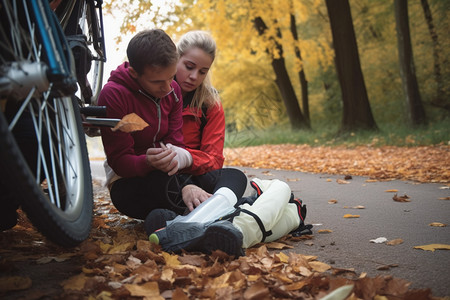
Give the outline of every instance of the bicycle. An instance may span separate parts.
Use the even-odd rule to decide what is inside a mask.
[[[93,203],[93,189],[85,135],[86,115],[101,116],[104,110],[94,106],[102,84],[103,64],[106,60],[101,8],[102,0],[84,0],[50,1],[46,0],[1,0],[0,5],[0,108],[0,221],[13,224],[17,209],[21,207],[34,226],[49,239],[59,245],[69,247],[75,246],[87,238],[91,228]]]

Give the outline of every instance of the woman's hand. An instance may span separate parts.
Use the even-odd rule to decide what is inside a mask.
[[[193,211],[192,210],[213,195],[209,193],[197,186],[192,184],[190,184],[183,187],[182,192],[182,198],[187,207],[188,207],[189,211]]]

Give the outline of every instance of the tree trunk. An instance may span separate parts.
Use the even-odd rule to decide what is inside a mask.
[[[366,88],[361,68],[350,8],[348,0],[326,0],[327,9],[330,22],[335,53],[335,60],[338,78],[340,83],[343,102],[343,106],[342,131],[350,131],[360,129],[378,129],[373,117],[368,99]]]
[[[276,75],[276,79],[275,81],[280,92],[290,121],[291,126],[293,129],[306,128],[310,128],[309,124],[303,115],[301,110],[293,87],[291,82],[285,65],[285,61],[283,57],[283,50],[282,46],[278,43],[274,41],[275,44],[279,53],[279,58],[272,58],[272,66],[274,71]],[[264,22],[261,17],[257,17],[253,20],[256,30],[258,31],[259,35],[263,35],[267,28],[266,24]],[[277,34],[281,34],[279,30]]]
[[[309,125],[310,123],[309,103],[308,94],[308,82],[307,82],[303,66],[302,67],[298,74],[301,87],[302,97],[302,106],[304,115]],[[290,29],[293,36],[295,42],[298,42],[298,36],[296,24],[296,20],[295,16],[291,11],[290,18]],[[297,58],[300,62],[302,62],[302,58],[300,49],[296,44],[295,46],[295,54]]]
[[[450,111],[450,103],[446,103],[445,99],[444,84],[442,78],[440,63],[440,49],[441,49],[436,30],[433,20],[431,11],[427,0],[421,0],[421,2],[428,28],[431,37],[433,48],[434,70],[434,75],[436,83],[436,96],[431,101],[433,105],[444,108]]]
[[[426,123],[425,111],[422,103],[415,72],[412,49],[410,37],[407,0],[394,0],[395,14],[397,35],[400,70],[400,74],[402,79],[402,83],[406,99],[409,120],[412,125],[420,125]]]

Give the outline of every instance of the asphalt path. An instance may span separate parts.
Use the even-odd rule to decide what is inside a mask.
[[[288,183],[295,196],[301,198],[307,207],[306,223],[314,225],[313,229],[314,239],[298,242],[293,249],[283,250],[310,255],[317,255],[319,260],[337,268],[353,268],[357,274],[365,273],[372,278],[378,275],[389,275],[409,281],[413,289],[431,288],[433,296],[450,296],[450,250],[425,251],[413,247],[431,244],[443,244],[450,245],[450,201],[439,199],[450,196],[448,186],[441,184],[420,184],[398,180],[370,182],[367,178],[354,176],[350,179],[344,180],[344,175],[311,174],[291,171],[264,169],[238,168],[244,171],[249,180],[256,177],[262,179],[279,179]],[[93,179],[104,180],[103,168],[100,161],[91,161]],[[403,243],[396,245],[378,244],[370,241],[383,236],[389,241],[402,238]],[[410,202],[397,202],[393,200],[394,193],[400,196],[408,195]],[[445,227],[435,227],[428,225],[434,222],[449,224]],[[359,218],[344,218],[345,214],[359,215]],[[330,233],[318,233],[320,229],[330,230]],[[387,270],[378,270],[386,266],[392,266]],[[249,194],[253,190],[249,187],[245,194]],[[335,204],[330,204],[329,200],[337,200]],[[390,190],[397,190],[397,192],[387,192]]]
[[[411,288],[431,288],[433,296],[450,296],[450,250],[424,251],[413,247],[431,244],[443,244],[450,245],[450,201],[438,199],[450,196],[448,186],[440,184],[423,184],[401,181],[368,182],[368,178],[352,176],[352,179],[344,180],[344,175],[311,174],[298,172],[263,169],[239,168],[244,171],[250,180],[255,177],[262,179],[279,179],[288,183],[295,196],[302,199],[307,208],[306,224],[314,224],[313,231],[314,237],[311,241],[300,242],[290,251],[310,255],[317,255],[319,260],[337,268],[354,268],[357,274],[365,272],[367,276],[388,275],[405,279],[411,283]],[[378,244],[369,241],[384,236],[387,240],[402,239],[404,243],[397,245]],[[408,195],[410,202],[397,202],[392,199],[395,194],[399,196]],[[433,227],[428,225],[434,222],[445,223],[448,227]],[[359,215],[359,218],[343,218],[345,214]],[[386,270],[376,269],[390,265],[397,265]],[[319,229],[331,230],[331,233],[318,233]],[[336,204],[330,204],[329,200],[337,200]],[[399,192],[386,192],[389,190],[396,190]],[[362,205],[365,208],[354,208]],[[250,187],[246,193],[252,192]]]

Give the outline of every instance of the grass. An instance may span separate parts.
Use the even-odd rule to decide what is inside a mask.
[[[443,120],[430,123],[426,126],[415,128],[410,127],[405,124],[401,125],[378,124],[380,130],[376,131],[367,131],[363,130],[352,132],[342,133],[338,133],[339,128],[335,128],[325,124],[314,125],[312,130],[291,130],[288,125],[262,129],[249,128],[239,131],[226,131],[225,147],[231,148],[269,144],[306,144],[312,146],[325,146],[344,145],[349,147],[353,147],[361,145],[367,145],[375,147],[382,146],[404,146],[408,147],[417,146],[442,145],[450,145],[450,117]]]

